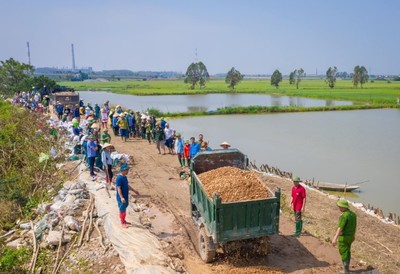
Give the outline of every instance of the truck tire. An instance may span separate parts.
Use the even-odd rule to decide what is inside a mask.
[[[210,237],[208,236],[207,235],[204,227],[203,226],[200,230],[199,235],[199,254],[201,258],[205,263],[209,263],[213,261],[215,257],[216,251],[215,246]]]

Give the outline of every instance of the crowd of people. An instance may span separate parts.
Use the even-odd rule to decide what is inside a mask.
[[[159,119],[146,113],[124,109],[119,104],[114,108],[110,106],[109,101],[100,106],[95,103],[93,107],[90,103],[85,105],[82,99],[79,104],[71,105],[64,105],[59,102],[54,103],[54,112],[61,123],[70,122],[72,126],[72,138],[77,142],[73,153],[84,154],[92,179],[96,181],[95,165],[106,173],[106,184],[108,188],[114,180],[113,168],[115,163],[112,154],[114,147],[111,143],[112,139],[120,137],[123,142],[136,139],[146,140],[150,144],[154,144],[159,154],[166,154],[177,155],[180,167],[189,167],[191,160],[199,151],[212,151],[202,133],[197,140],[193,137],[185,141],[180,132],[176,131],[163,117]],[[338,245],[343,264],[344,273],[349,273],[349,268],[351,256],[351,246],[353,242],[356,228],[356,216],[349,208],[347,201],[339,200],[337,204],[342,214],[339,220],[338,228],[332,241],[333,245]],[[45,90],[39,91],[34,88],[28,92],[17,93],[12,101],[28,110],[43,113],[49,113],[50,99]],[[126,210],[129,204],[129,186],[127,176],[130,167],[125,163],[120,166],[120,172],[115,178],[116,198],[118,204],[120,221],[123,227],[127,227]],[[294,212],[296,227],[293,236],[297,237],[301,235],[303,226],[302,215],[305,209],[306,201],[306,192],[298,176],[293,181],[292,195],[290,204]],[[50,126],[50,134],[57,138],[57,131],[54,126]],[[230,143],[223,142],[219,145],[223,149],[230,149]],[[109,130],[113,132],[113,136],[109,135]],[[132,188],[138,196],[139,192]]]
[[[162,117],[158,119],[156,116],[144,112],[123,109],[119,104],[115,108],[111,107],[109,101],[100,106],[94,103],[94,107],[89,103],[85,104],[81,99],[80,103],[72,107],[63,105],[56,101],[55,107],[55,111],[58,117],[62,121],[72,121],[73,131],[76,136],[80,136],[84,135],[88,136],[87,141],[93,141],[103,146],[111,143],[112,138],[120,138],[124,142],[137,139],[147,140],[148,144],[154,144],[159,154],[165,155],[166,154],[177,155],[178,162],[181,167],[190,166],[190,160],[200,151],[208,151],[212,150],[204,139],[203,134],[199,134],[198,141],[193,136],[188,140],[183,139],[181,133],[172,128],[168,122]],[[224,142],[219,146],[226,149],[230,147],[230,143]],[[95,161],[92,160],[88,163],[92,166]],[[92,150],[90,153],[95,154]],[[112,132],[113,136],[109,133]],[[90,174],[94,177],[93,173]]]

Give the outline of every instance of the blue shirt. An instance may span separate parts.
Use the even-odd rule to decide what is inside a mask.
[[[73,134],[77,136],[79,136],[80,132],[78,127],[73,127]]]
[[[74,110],[74,117],[76,118],[80,117],[79,109],[77,106]]]
[[[87,144],[87,157],[96,157],[96,151],[95,149],[97,146],[96,142],[92,141],[88,141]]]
[[[117,125],[118,119],[118,117],[114,117],[112,121],[113,128],[114,127],[118,126]]]
[[[160,124],[162,129],[164,130],[165,128],[165,124],[168,123],[164,120],[161,120]]]
[[[175,145],[176,149],[176,153],[182,154],[183,152],[184,154],[184,143],[183,139],[176,139],[176,143]]]
[[[128,201],[129,194],[129,190],[128,181],[127,177],[120,174],[119,174],[116,179],[116,188],[121,187],[122,196],[123,196],[126,201]],[[121,201],[118,191],[116,191],[116,198],[118,202],[122,202]]]
[[[198,143],[192,143],[194,144],[190,144],[190,158],[193,158],[200,150],[200,144]]]
[[[56,110],[58,114],[62,114],[64,109],[63,105],[56,105]]]

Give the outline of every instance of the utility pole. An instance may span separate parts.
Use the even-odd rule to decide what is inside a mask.
[[[28,60],[28,64],[31,65],[31,61],[30,50],[30,45],[28,41],[27,44],[27,48]]]
[[[72,52],[72,71],[75,72],[76,66],[75,68],[75,63],[74,48],[74,44],[71,44]]]
[[[197,64],[198,60],[197,47],[196,49],[195,47],[195,61]]]

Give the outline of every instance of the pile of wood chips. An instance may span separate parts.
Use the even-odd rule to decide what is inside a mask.
[[[260,199],[269,197],[267,189],[259,179],[257,175],[252,172],[233,167],[224,167],[212,170],[203,173],[198,176],[209,197],[213,198],[213,193],[218,193],[223,203],[224,202],[231,202]]]

